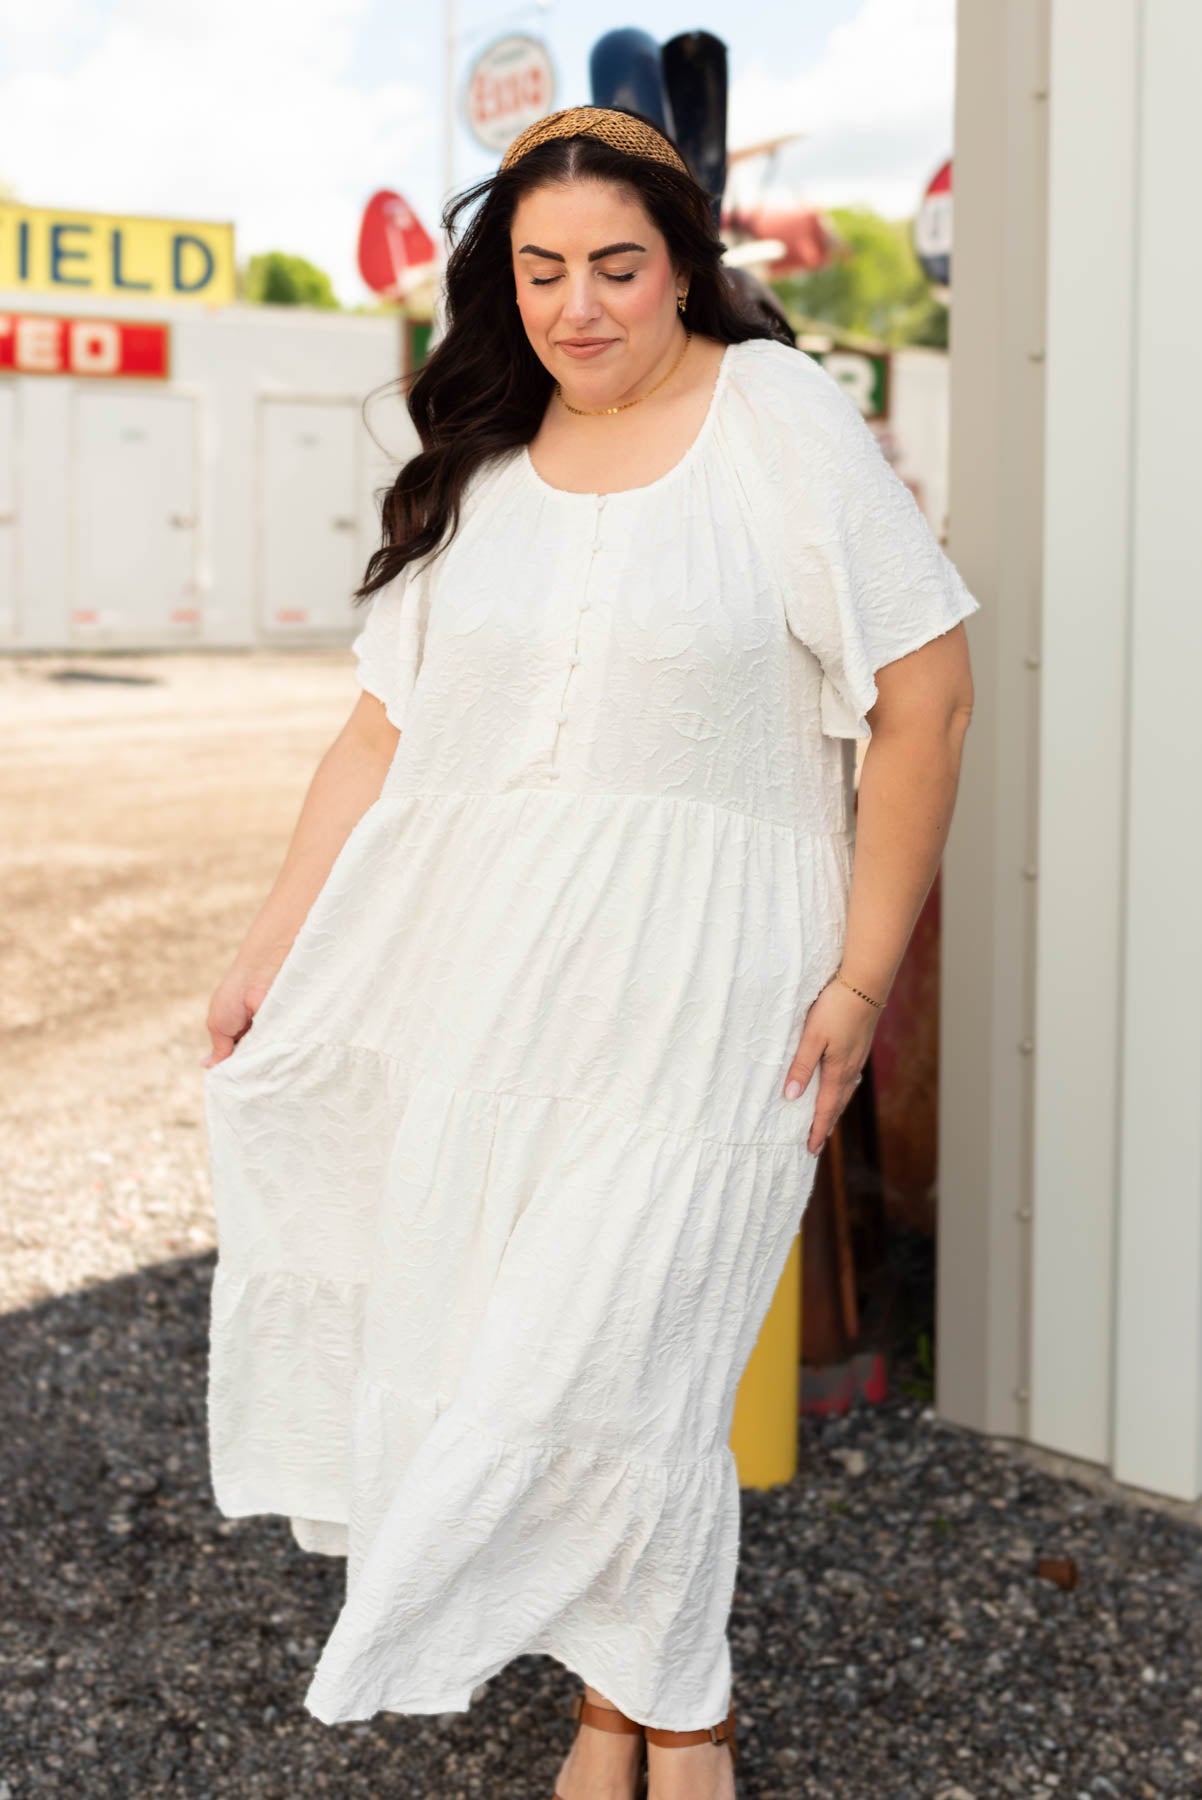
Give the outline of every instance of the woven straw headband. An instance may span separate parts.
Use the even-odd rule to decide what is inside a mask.
[[[593,136],[621,151],[672,165],[685,173],[690,173],[687,165],[668,140],[657,130],[622,112],[595,106],[579,106],[555,111],[536,121],[519,134],[508,147],[500,163],[501,170],[505,170],[538,145],[555,138],[583,135]]]

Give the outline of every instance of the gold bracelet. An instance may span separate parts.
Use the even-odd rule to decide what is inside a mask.
[[[845,980],[840,971],[836,970],[836,977],[841,983],[866,1001],[875,1008],[879,1009],[883,1008],[884,1002],[875,1000]]]

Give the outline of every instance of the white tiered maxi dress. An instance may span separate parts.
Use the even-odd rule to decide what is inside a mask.
[[[727,348],[701,431],[681,461],[650,485],[600,496],[548,486],[523,449],[475,471],[452,545],[378,592],[355,645],[359,678],[402,731],[381,794],[352,829],[246,1036],[205,1078],[219,1255],[212,1297],[208,1427],[215,1498],[224,1515],[287,1514],[303,1547],[347,1556],[346,1598],[304,1700],[322,1722],[467,1709],[481,1684],[522,1652],[550,1653],[644,1724],[689,1730],[725,1716],[733,1677],[727,1630],[738,1556],[739,1490],[729,1436],[737,1387],[809,1198],[816,1160],[807,1147],[819,1076],[792,1102],[782,1086],[809,1004],[839,964],[852,859],[854,746],[877,694],[872,674],[978,608],[849,397],[810,357],[759,339]]]

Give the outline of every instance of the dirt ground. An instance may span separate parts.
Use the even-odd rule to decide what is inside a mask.
[[[0,995],[0,1270],[0,1307],[16,1307],[211,1245],[213,1239],[203,1121],[203,1070],[208,999],[273,881],[314,768],[359,696],[348,650],[24,657],[0,661],[0,707],[7,751],[0,765]]]

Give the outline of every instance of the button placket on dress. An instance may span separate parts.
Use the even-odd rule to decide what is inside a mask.
[[[593,509],[592,536],[587,564],[582,581],[582,592],[577,604],[577,618],[572,652],[568,660],[558,708],[553,716],[555,727],[549,754],[548,778],[553,781],[559,778],[562,770],[557,760],[562,728],[569,718],[568,699],[574,673],[582,661],[582,629],[584,616],[592,604],[589,588],[600,539],[600,529],[606,496],[598,495]]]

